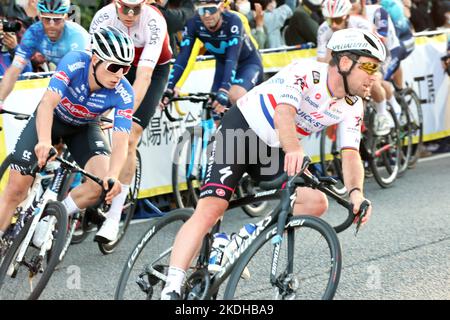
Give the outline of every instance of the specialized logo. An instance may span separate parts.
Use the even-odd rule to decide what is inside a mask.
[[[61,101],[60,103],[73,117],[87,119],[91,119],[95,118],[98,114],[98,113],[91,112],[89,109],[81,105],[75,104],[74,104],[66,97],[64,97]]]
[[[227,167],[221,169],[219,172],[221,175],[221,176],[220,180],[223,185],[224,183],[225,179],[233,174],[232,170],[231,170],[230,166],[227,166]]]
[[[306,75],[305,75],[302,77],[295,75],[296,81],[295,79],[294,85],[299,86],[300,86],[302,91],[305,89],[303,88],[309,88],[306,81]]]
[[[118,116],[124,117],[125,118],[129,120],[133,119],[132,118],[133,110],[131,109],[127,109],[125,110],[118,110],[117,115]]]
[[[320,73],[317,71],[312,71],[313,82],[314,84],[318,84],[320,81]]]
[[[67,85],[69,84],[70,80],[70,79],[64,71],[60,71],[56,73],[55,72],[54,77],[57,79],[63,82]]]

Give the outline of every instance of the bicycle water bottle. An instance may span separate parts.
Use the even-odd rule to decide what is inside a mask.
[[[224,252],[226,248],[230,241],[229,236],[225,233],[214,233],[214,239],[212,245],[209,262],[208,269],[209,272],[214,273],[221,271],[222,267],[226,260]]]
[[[248,238],[254,233],[256,229],[256,225],[252,223],[248,223],[242,227],[238,234],[232,234],[230,244],[227,246],[226,250],[226,254],[228,257],[232,256],[235,251],[239,248],[244,240]]]

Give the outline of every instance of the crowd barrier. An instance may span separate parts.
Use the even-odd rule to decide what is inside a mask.
[[[416,49],[402,64],[405,81],[415,89],[421,99],[424,116],[424,140],[429,141],[450,135],[450,106],[448,97],[449,79],[442,68],[440,58],[447,53],[447,34],[443,33],[430,36],[416,36]],[[144,132],[139,150],[141,154],[143,167],[141,187],[139,198],[145,198],[172,192],[171,182],[172,154],[178,137],[185,129],[198,123],[200,114],[200,106],[185,101],[178,106],[186,112],[181,122],[172,123],[166,119],[161,111],[157,110],[148,127]],[[21,80],[16,83],[14,90],[5,102],[5,109],[26,113],[33,113],[48,84],[48,75],[38,75],[36,79]],[[299,59],[316,59],[316,49],[299,50],[293,47],[262,52],[265,73],[270,74],[276,72],[294,60]],[[214,60],[202,57],[195,64],[182,89],[183,92],[207,92],[212,84],[214,69]],[[0,115],[0,126],[4,128],[0,133],[0,162],[13,149],[17,138],[25,123],[14,119],[7,115]],[[305,151],[317,161],[319,153],[319,135],[313,135],[303,140]]]

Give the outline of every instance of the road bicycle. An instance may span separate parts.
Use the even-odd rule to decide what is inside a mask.
[[[179,136],[174,152],[172,168],[172,183],[173,191],[178,208],[183,208],[189,206],[195,207],[199,198],[199,188],[206,175],[207,164],[210,154],[208,146],[215,130],[215,125],[213,117],[213,110],[211,103],[215,95],[211,93],[188,93],[173,98],[169,101],[174,104],[175,108],[179,109],[175,103],[181,101],[187,101],[202,104],[200,124],[192,127],[187,127],[185,132]],[[236,196],[239,197],[258,192],[258,188],[254,184],[250,176],[246,174],[241,180],[236,190]],[[242,207],[245,213],[252,217],[262,216],[268,209],[268,202],[261,202],[259,203],[253,203]],[[167,106],[164,110],[167,118],[173,122],[182,120],[183,119],[173,117],[170,112],[171,106]],[[187,188],[187,192],[182,191]]]
[[[226,299],[332,299],[338,285],[341,269],[341,249],[336,233],[347,229],[356,218],[358,229],[361,219],[365,214],[369,204],[366,200],[355,217],[352,204],[334,192],[330,186],[336,181],[330,177],[317,177],[304,170],[310,162],[309,158],[305,158],[302,172],[288,180],[286,174],[270,182],[261,182],[260,187],[265,191],[230,201],[229,210],[253,202],[276,200],[281,201],[276,209],[256,223],[256,229],[230,256],[220,272],[212,274],[207,270],[213,234],[220,230],[220,220],[205,238],[198,256],[187,271],[188,278],[182,292],[182,298],[192,300],[215,299],[219,297]],[[193,213],[193,209],[177,209],[151,223],[147,230],[131,252],[123,268],[115,294],[115,299],[158,299],[165,284],[174,237],[185,221],[189,219]],[[307,186],[321,190],[347,209],[347,218],[333,228],[322,219],[312,216],[293,216],[292,212],[298,186]],[[228,279],[225,290],[220,286]],[[286,188],[280,188],[287,181]]]

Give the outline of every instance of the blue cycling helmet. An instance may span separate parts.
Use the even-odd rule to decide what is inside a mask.
[[[65,14],[69,12],[70,6],[70,0],[39,0],[37,6],[38,11],[41,13],[61,14]]]

